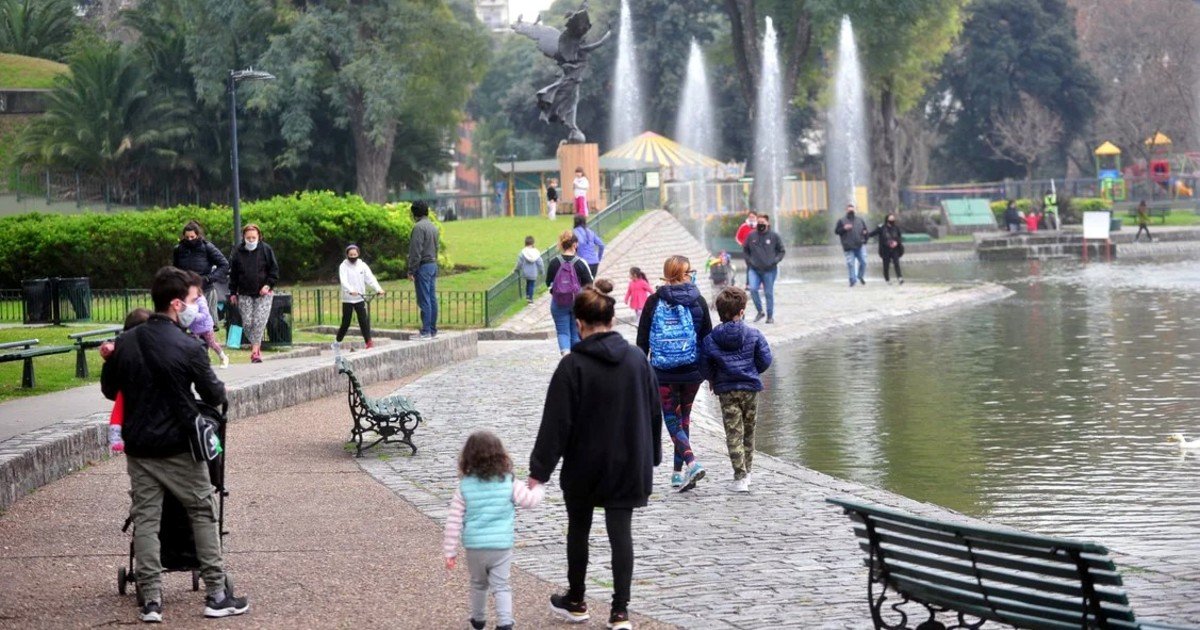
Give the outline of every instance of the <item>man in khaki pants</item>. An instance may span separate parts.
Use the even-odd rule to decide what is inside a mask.
[[[198,412],[192,394],[193,385],[206,404],[219,405],[225,401],[225,388],[210,366],[205,346],[183,330],[197,316],[199,289],[190,282],[194,273],[166,266],[156,273],[150,290],[155,312],[146,323],[121,334],[101,374],[102,393],[111,400],[121,391],[125,406],[123,434],[128,472],[130,476],[137,580],[143,602],[138,615],[143,622],[163,621],[159,533],[164,493],[169,491],[186,509],[194,533],[196,555],[206,587],[205,616],[212,618],[243,614],[249,609],[246,598],[235,597],[227,587],[223,565],[214,498],[207,463],[193,459],[188,439]]]

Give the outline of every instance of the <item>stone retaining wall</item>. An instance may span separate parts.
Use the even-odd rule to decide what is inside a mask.
[[[107,438],[107,413],[100,413],[81,418],[69,419],[0,442],[0,512],[23,496],[93,462],[109,457]],[[337,374],[331,358],[327,355],[302,365],[264,374],[246,382],[228,384],[229,420],[249,417],[345,391],[346,377]],[[478,336],[474,333],[440,335],[437,340],[408,344],[391,344],[376,349],[344,355],[362,384],[391,380],[478,356]]]

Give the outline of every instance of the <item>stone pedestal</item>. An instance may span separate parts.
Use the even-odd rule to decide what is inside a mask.
[[[594,215],[604,208],[607,201],[604,194],[599,163],[598,145],[594,143],[584,143],[582,144],[563,144],[559,146],[557,153],[560,171],[560,214],[564,214],[562,204],[569,204],[571,214],[574,214],[574,194],[573,185],[576,167],[582,168],[589,182],[588,203],[589,215]]]

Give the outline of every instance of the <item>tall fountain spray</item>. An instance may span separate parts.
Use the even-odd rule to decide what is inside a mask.
[[[717,136],[713,102],[702,51],[694,38],[691,43],[686,75],[676,120],[675,137],[681,144],[708,156],[716,156]],[[709,214],[715,210],[715,193],[708,183],[714,175],[707,169],[700,168],[689,172],[692,210],[699,218],[699,238],[702,243],[706,243],[707,222]]]
[[[771,18],[767,16],[762,51],[762,63],[757,97],[753,168],[754,172],[754,208],[761,212],[773,213],[777,211],[782,197],[783,180],[788,168],[788,139],[776,32]]]
[[[837,218],[847,203],[855,203],[855,188],[868,185],[870,180],[864,75],[850,18],[844,15],[841,24],[834,81],[834,104],[829,112],[826,149],[828,193],[831,215]]]
[[[703,54],[698,43],[693,39],[691,43],[684,86],[679,106],[676,123],[675,139],[685,146],[709,156],[715,156],[717,152],[716,127],[713,102]]]
[[[616,146],[631,139],[645,130],[644,114],[638,65],[634,45],[634,34],[628,0],[621,1],[614,97],[609,141],[612,146]]]

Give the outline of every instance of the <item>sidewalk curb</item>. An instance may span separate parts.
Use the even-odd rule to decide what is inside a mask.
[[[108,458],[107,429],[108,413],[100,413],[62,421],[0,442],[0,513],[23,496],[94,462]],[[345,377],[337,374],[332,361],[317,358],[311,363],[283,371],[267,372],[249,381],[228,387],[229,420],[253,416],[343,392],[346,387]],[[368,384],[391,380],[477,357],[479,336],[475,332],[448,334],[431,341],[408,344],[390,344],[376,349],[344,355],[362,384]]]

